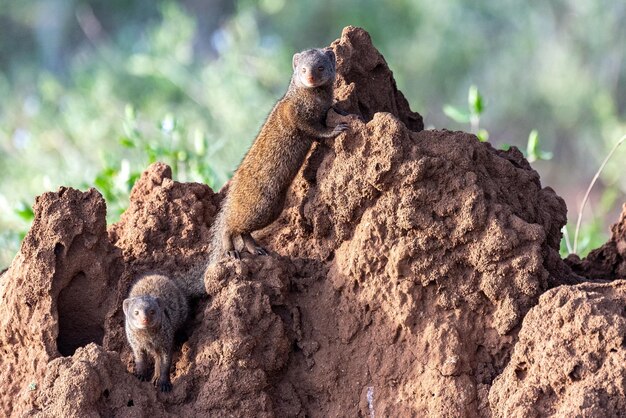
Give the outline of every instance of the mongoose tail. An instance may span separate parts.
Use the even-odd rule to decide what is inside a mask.
[[[203,259],[198,261],[186,270],[171,272],[171,276],[183,293],[189,298],[198,298],[207,294],[204,282],[204,275],[209,264],[210,264],[210,260]]]

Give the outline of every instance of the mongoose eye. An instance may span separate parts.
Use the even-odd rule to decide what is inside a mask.
[[[320,72],[324,70],[324,66],[319,66],[318,68],[318,72],[319,70]]]
[[[135,316],[139,315],[139,311],[137,310],[135,310],[134,313],[134,315],[137,315]]]
[[[302,73],[306,73],[307,70],[306,67],[302,67],[301,70]]]
[[[150,312],[151,315],[154,315],[155,314],[155,310],[153,308]]]

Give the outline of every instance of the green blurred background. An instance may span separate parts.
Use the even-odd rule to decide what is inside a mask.
[[[471,129],[469,124],[455,122],[442,111],[446,104],[466,109],[468,89],[475,84],[485,100],[479,126],[488,130],[491,143],[498,148],[511,144],[525,150],[530,130],[538,130],[541,149],[554,153],[551,160],[532,163],[547,184],[565,198],[569,209],[570,235],[585,188],[611,147],[626,131],[626,3],[589,0],[551,1],[486,1],[441,0],[437,2],[356,0],[306,2],[279,0],[246,1],[60,0],[0,0],[0,268],[9,264],[31,222],[34,197],[63,185],[84,189],[94,185],[107,199],[109,222],[115,222],[128,203],[128,194],[135,179],[150,162],[161,160],[173,166],[175,180],[204,182],[218,189],[232,173],[275,101],[284,93],[290,76],[291,54],[304,48],[327,45],[339,36],[344,25],[365,27],[386,59],[412,108],[424,116],[427,128]],[[582,254],[606,241],[609,225],[617,219],[625,190],[626,145],[612,159],[595,188],[586,213],[580,247]]]

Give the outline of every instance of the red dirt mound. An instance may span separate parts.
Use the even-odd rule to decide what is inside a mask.
[[[131,376],[131,356],[124,338],[121,303],[136,275],[155,270],[179,279],[207,256],[209,229],[222,197],[203,185],[174,182],[168,167],[158,163],[150,166],[133,188],[129,209],[106,233],[104,201],[94,189],[84,193],[69,189],[43,195],[35,204],[36,220],[10,270],[0,278],[1,370],[6,386],[0,405],[6,415],[89,416],[488,416],[504,410],[497,393],[488,398],[494,379],[507,368],[523,318],[549,287],[576,280],[558,254],[560,231],[567,218],[564,202],[549,188],[542,188],[538,177],[517,149],[499,151],[463,132],[423,131],[420,115],[410,111],[385,62],[365,31],[350,26],[334,44],[338,63],[337,97],[342,108],[357,115],[343,118],[352,129],[335,140],[315,146],[290,189],[282,217],[256,236],[273,253],[268,257],[244,255],[243,260],[224,260],[209,268],[204,278],[209,297],[194,302],[189,320],[178,337],[172,370],[173,392],[162,394]],[[329,125],[341,118],[329,114]]]
[[[346,27],[343,32],[341,39],[334,41],[331,46],[337,55],[337,77],[335,85],[336,89],[335,97],[339,108],[351,113],[357,114],[367,121],[371,120],[376,112],[386,112],[394,114],[409,129],[413,131],[419,131],[424,128],[422,116],[416,112],[412,112],[407,101],[402,93],[398,91],[393,75],[384,58],[372,44],[371,38],[367,32],[353,27]]]
[[[0,279],[0,344],[2,355],[0,359],[0,378],[4,383],[3,394],[0,398],[0,405],[6,416],[12,411],[15,416],[20,416],[32,409],[50,361],[55,357],[71,355],[79,347],[91,342],[102,344],[105,331],[104,323],[107,312],[114,308],[116,293],[111,292],[124,269],[120,253],[107,239],[104,200],[94,188],[85,193],[62,187],[57,193],[46,193],[38,197],[34,205],[35,217],[31,230],[25,238],[18,254],[7,271]]]
[[[626,411],[626,373],[624,367],[626,363],[626,281],[617,281],[610,284],[587,284],[551,290],[541,297],[538,306],[532,308],[524,320],[510,363],[494,383],[490,395],[491,404],[496,417],[559,416],[572,416],[598,417],[623,416]]]
[[[301,412],[322,416],[379,414],[383,416],[440,415],[457,416],[487,413],[487,394],[492,381],[506,365],[520,320],[552,282],[560,282],[565,270],[557,252],[561,228],[565,221],[565,205],[550,189],[541,189],[538,177],[516,149],[504,153],[479,142],[472,135],[442,131],[411,132],[391,114],[377,113],[368,124],[352,119],[350,134],[337,138],[332,148],[316,147],[301,177],[296,179],[282,217],[260,235],[276,252],[304,262],[321,262],[328,271],[321,280],[304,282],[290,296],[291,304],[297,308],[299,349],[291,358],[279,384],[294,388],[299,400],[310,399]]]

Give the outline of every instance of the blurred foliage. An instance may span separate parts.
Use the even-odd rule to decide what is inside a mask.
[[[31,205],[35,195],[66,185],[84,189],[95,186],[107,200],[108,222],[115,222],[128,203],[128,195],[134,182],[150,162],[163,161],[171,166],[175,180],[203,182],[218,189],[227,179],[267,113],[280,94],[281,85],[290,75],[290,60],[283,67],[267,64],[278,60],[279,48],[262,46],[255,22],[250,13],[242,13],[228,22],[216,43],[220,51],[219,57],[202,63],[193,59],[194,20],[175,3],[162,3],[159,9],[163,19],[147,25],[144,33],[134,42],[91,32],[87,45],[73,56],[62,75],[43,69],[24,80],[16,73],[11,86],[6,75],[0,76],[0,90],[5,98],[0,115],[0,161],[4,174],[0,184],[1,265],[8,264],[32,219]]]
[[[466,111],[451,105],[445,105],[442,110],[450,118],[458,123],[470,123],[470,128],[469,132],[474,133],[480,142],[486,142],[489,138],[489,132],[485,129],[480,129],[480,118],[485,109],[485,100],[475,85],[471,85],[468,92],[468,110]],[[522,152],[529,162],[534,162],[538,160],[548,160],[552,159],[553,153],[544,151],[541,149],[539,137],[537,130],[533,129],[529,135],[526,150]],[[510,148],[510,144],[502,144],[502,149],[507,150]]]
[[[586,254],[593,249],[602,245],[608,239],[604,227],[604,221],[605,217],[615,202],[617,194],[614,188],[606,188],[600,206],[602,212],[601,216],[593,216],[589,222],[582,226],[579,232],[580,238],[576,253],[581,254]],[[475,134],[480,142],[487,142],[490,133],[485,129],[480,129],[480,118],[485,109],[485,100],[475,85],[471,85],[468,92],[468,111],[449,105],[445,105],[442,110],[450,118],[458,123],[470,123],[470,132]],[[542,151],[539,135],[535,128],[529,134],[526,149],[522,152],[530,163],[540,160],[550,160],[553,156],[552,152]],[[569,225],[565,225],[563,231],[563,237],[560,244],[560,253],[564,257],[573,252],[574,244],[573,239],[576,235],[574,225],[573,232],[570,238]],[[506,150],[510,149],[510,144],[502,144],[502,149]]]
[[[530,133],[528,139],[525,153],[524,154],[527,159],[530,163],[540,160],[551,160],[553,156],[553,152],[543,151],[540,147],[540,143],[538,131],[534,129]]]
[[[480,141],[484,142],[488,141],[489,137],[488,131],[484,129],[480,129],[480,118],[485,109],[484,99],[475,85],[471,85],[468,92],[468,110],[466,111],[450,105],[445,105],[443,108],[443,112],[454,121],[458,123],[470,123],[470,132],[475,134]]]
[[[511,144],[526,150],[528,157],[545,157],[533,129],[542,133],[541,146],[554,151],[554,160],[535,164],[544,181],[566,197],[569,207],[576,206],[591,176],[614,140],[626,131],[626,69],[624,63],[626,36],[626,4],[576,0],[505,2],[449,0],[427,4],[409,0],[346,0],[339,2],[188,0],[175,1],[69,0],[0,0],[0,203],[0,267],[9,264],[33,216],[31,206],[35,196],[63,185],[85,188],[95,185],[107,200],[109,222],[115,222],[127,204],[129,190],[137,176],[151,161],[162,160],[172,166],[176,181],[202,181],[217,189],[227,180],[271,108],[288,84],[292,52],[331,43],[348,24],[365,27],[389,64],[398,83],[413,108],[423,114],[430,127],[450,127],[442,105],[464,101],[468,85],[481,85],[482,92],[469,90],[469,121],[459,120],[456,129],[470,122],[476,133],[487,139],[479,124],[489,127],[490,139],[496,147]],[[626,181],[619,163],[626,155],[622,149],[603,173],[604,193],[615,193],[616,201],[623,200]],[[598,209],[586,227],[596,224],[606,240],[606,217],[616,214]],[[488,113],[482,95],[489,98]]]

